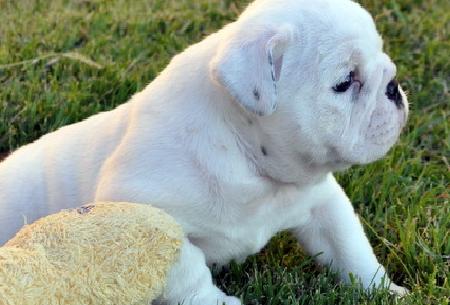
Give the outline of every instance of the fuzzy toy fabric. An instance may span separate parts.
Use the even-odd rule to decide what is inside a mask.
[[[167,272],[178,256],[182,241],[183,234],[181,228],[174,219],[162,211],[147,205],[127,203],[108,203],[104,202],[85,206],[76,209],[66,210],[43,218],[30,225],[24,226],[13,239],[7,242],[5,246],[0,248],[0,305],[97,305],[104,304],[125,305],[150,304],[153,299],[162,293]]]

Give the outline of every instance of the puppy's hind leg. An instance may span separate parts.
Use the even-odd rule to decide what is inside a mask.
[[[173,305],[220,305],[224,304],[229,305],[241,305],[240,301],[237,297],[228,296],[224,293],[212,283],[212,277],[210,271],[206,265],[204,253],[198,248],[190,243],[188,239],[184,239],[179,260],[174,264],[169,272],[166,282],[166,286],[163,294],[156,304]]]

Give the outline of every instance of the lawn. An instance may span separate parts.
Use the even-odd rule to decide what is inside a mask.
[[[412,292],[406,299],[397,300],[385,291],[363,293],[357,285],[349,286],[338,285],[333,274],[314,265],[312,258],[305,256],[288,233],[281,233],[259,254],[249,258],[243,265],[233,263],[226,269],[213,269],[215,280],[227,293],[238,295],[248,304],[449,304],[450,288],[450,207],[449,203],[450,161],[449,110],[450,52],[450,2],[446,0],[363,0],[362,4],[374,15],[379,30],[384,36],[386,49],[398,66],[398,79],[409,93],[411,116],[399,142],[384,159],[365,167],[355,167],[337,175],[360,216],[377,255],[390,272],[396,282],[408,287]],[[0,154],[7,152],[63,125],[79,121],[97,112],[111,109],[127,100],[155,77],[175,54],[235,18],[246,5],[245,1],[219,0],[47,0],[0,0]]]

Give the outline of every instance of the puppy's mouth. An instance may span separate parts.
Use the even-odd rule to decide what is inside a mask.
[[[403,122],[395,122],[399,119],[395,113],[391,111],[375,110],[371,116],[370,120],[365,136],[366,141],[377,145],[384,146],[388,146],[393,145],[398,137],[403,124]]]
[[[405,110],[392,111],[392,109],[382,107],[384,108],[375,109],[371,115],[367,127],[362,130],[361,141],[355,145],[351,154],[353,156],[349,159],[355,159],[354,164],[367,164],[385,156],[391,148],[397,141],[406,122],[407,115]]]
[[[354,164],[366,164],[374,161],[384,156],[396,142],[399,136],[406,119],[403,113],[392,111],[388,108],[382,108],[380,109],[375,109],[370,116],[369,122],[360,127],[359,136],[355,136],[359,139],[355,142],[349,137],[340,145],[329,146],[326,158],[330,160],[330,164],[334,164],[339,168],[343,168],[348,167]]]

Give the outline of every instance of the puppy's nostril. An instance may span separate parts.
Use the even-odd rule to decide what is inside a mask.
[[[401,108],[403,105],[402,101],[402,97],[399,90],[399,86],[398,82],[394,79],[388,83],[386,90],[386,95],[388,98],[390,100],[396,104],[397,108]]]
[[[395,100],[396,97],[397,99],[398,89],[398,83],[395,79],[393,80],[392,80],[388,83],[386,93],[387,97],[391,100]]]

